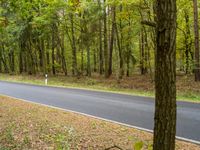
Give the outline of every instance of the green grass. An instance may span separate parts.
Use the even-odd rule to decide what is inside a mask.
[[[64,87],[71,88],[85,89],[88,90],[99,91],[117,93],[124,94],[141,96],[150,97],[155,97],[154,90],[148,90],[133,88],[124,88],[120,87],[117,81],[108,83],[106,82],[107,80],[106,79],[90,78],[85,77],[79,78],[73,77],[55,76],[52,76],[48,77],[48,86]],[[7,81],[22,83],[26,83],[38,85],[45,85],[45,80],[43,76],[38,76],[20,75],[16,75],[0,74],[0,80]],[[177,98],[180,102],[181,101],[200,102],[200,93],[186,89],[182,92],[181,90],[177,91]]]

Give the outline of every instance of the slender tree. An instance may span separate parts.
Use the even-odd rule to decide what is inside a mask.
[[[194,14],[194,24],[195,40],[195,81],[200,81],[200,58],[199,54],[200,50],[199,45],[200,47],[199,42],[199,31],[198,18],[199,20],[198,15],[198,2],[197,0],[193,0]]]
[[[108,78],[109,76],[108,70],[109,68],[109,60],[108,57],[109,59],[108,54],[108,43],[107,39],[108,41],[107,30],[107,11],[106,0],[104,0],[104,52],[105,66],[105,78]]]

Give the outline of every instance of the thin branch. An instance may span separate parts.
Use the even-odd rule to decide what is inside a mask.
[[[156,23],[157,22],[144,20],[142,22],[141,20],[141,24],[153,27],[156,27],[157,26]]]

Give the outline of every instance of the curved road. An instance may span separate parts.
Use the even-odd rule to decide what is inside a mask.
[[[129,125],[150,130],[154,129],[153,128],[154,104],[154,99],[150,98],[126,95],[109,93],[84,90],[77,89],[63,88],[52,87],[31,85],[27,84],[23,84],[0,81],[0,94],[22,99],[27,100],[33,102],[61,108],[63,109],[70,110],[94,116],[110,120]],[[177,127],[177,136],[183,138],[190,140],[195,140],[193,141],[200,144],[200,103],[196,104],[187,102],[178,102]]]

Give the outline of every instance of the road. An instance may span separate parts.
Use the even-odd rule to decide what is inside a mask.
[[[27,100],[33,102],[61,108],[63,109],[70,110],[106,119],[144,129],[152,130],[153,128],[154,104],[154,100],[151,98],[147,98],[143,97],[118,94],[85,90],[78,89],[62,88],[43,86],[39,86],[26,84],[12,83],[8,82],[0,81],[0,95],[6,95],[17,98]],[[177,136],[183,138],[190,140],[194,140],[194,142],[200,143],[200,104],[191,103],[187,102],[178,102],[177,107],[178,111],[177,116]]]

